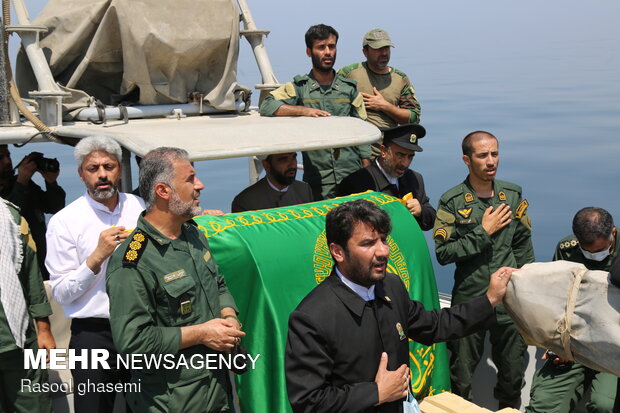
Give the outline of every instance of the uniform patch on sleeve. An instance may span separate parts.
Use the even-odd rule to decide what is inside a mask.
[[[518,206],[515,213],[515,218],[517,219],[521,219],[525,213],[529,205],[529,204],[526,199],[525,199],[521,201]]]
[[[285,100],[296,97],[296,91],[294,86],[292,82],[287,82],[285,85],[281,86],[275,90],[270,93],[276,100]]]
[[[524,215],[520,220],[520,221],[527,229],[531,231],[531,220],[529,215]]]
[[[20,231],[21,235],[26,237],[28,247],[34,251],[35,253],[37,250],[37,248],[29,228],[27,221],[22,217],[21,216],[20,225]]]
[[[358,93],[354,100],[350,103],[355,109],[359,118],[363,120],[367,119],[367,114],[361,93]]]
[[[130,240],[125,241],[128,242],[128,246],[124,254],[123,261],[122,260],[123,266],[136,266],[147,245],[148,241],[144,235],[140,232],[136,232]]]
[[[440,208],[437,212],[436,217],[436,219],[443,223],[448,224],[454,224],[455,220],[455,216],[445,210]]]
[[[435,230],[433,236],[434,239],[439,240],[446,241],[448,238],[448,234],[445,228],[439,228]]]
[[[444,241],[448,240],[450,238],[456,219],[454,215],[445,210],[440,208],[437,212],[435,223],[435,230],[433,234],[433,238],[437,240]]]

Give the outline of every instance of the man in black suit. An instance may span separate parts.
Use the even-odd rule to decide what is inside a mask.
[[[406,206],[418,222],[422,230],[426,231],[433,227],[436,211],[431,205],[425,191],[423,178],[421,174],[409,168],[415,153],[424,150],[418,145],[418,140],[425,136],[426,132],[423,126],[416,124],[404,124],[383,131],[383,143],[381,147],[381,155],[374,160],[370,165],[351,174],[342,180],[337,191],[338,197],[371,190],[386,193],[398,198],[403,198],[406,194],[411,193],[413,197],[406,201]]]
[[[288,395],[294,412],[354,412],[371,413],[402,412],[409,385],[409,349],[407,337],[426,345],[460,337],[495,324],[494,307],[502,301],[513,268],[502,268],[492,275],[487,295],[442,311],[425,311],[421,303],[410,299],[403,283],[398,276],[386,273],[389,251],[386,239],[391,230],[391,222],[386,212],[367,200],[358,200],[341,204],[326,215],[326,236],[331,255],[336,263],[331,275],[305,298],[291,315],[285,356],[286,376]]]

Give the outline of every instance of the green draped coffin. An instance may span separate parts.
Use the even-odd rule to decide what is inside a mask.
[[[247,334],[242,343],[251,355],[260,354],[256,368],[236,377],[238,394],[242,411],[256,413],[291,412],[286,393],[284,367],[284,353],[289,315],[306,295],[329,275],[333,264],[325,239],[325,216],[329,210],[344,202],[362,198],[372,201],[390,214],[394,228],[388,239],[390,250],[388,271],[399,275],[407,287],[411,298],[423,302],[427,309],[439,309],[436,284],[426,241],[416,221],[398,199],[382,193],[368,192],[362,194],[295,206],[225,215],[221,217],[206,215],[194,219],[207,237],[219,268],[239,307],[240,319]],[[412,373],[412,391],[419,397],[450,390],[447,353],[444,343],[429,347],[410,341],[410,365]]]

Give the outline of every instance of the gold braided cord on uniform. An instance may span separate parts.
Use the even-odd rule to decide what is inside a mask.
[[[318,206],[314,206],[305,208],[293,209],[289,209],[281,211],[261,212],[256,211],[251,215],[247,213],[231,214],[231,218],[225,218],[226,225],[222,225],[219,221],[213,220],[207,222],[208,228],[204,225],[198,225],[198,227],[205,235],[208,238],[215,236],[229,229],[247,226],[269,224],[280,222],[311,218],[327,215],[328,212],[339,205],[339,203],[331,203],[328,201]],[[398,198],[385,194],[370,196],[367,200],[380,206],[389,204],[395,202],[401,202]],[[335,201],[340,198],[334,198]]]

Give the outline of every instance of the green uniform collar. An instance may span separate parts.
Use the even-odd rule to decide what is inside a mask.
[[[482,202],[471,185],[469,179],[469,174],[462,183],[464,187],[462,192],[465,199],[465,203],[468,204]],[[493,180],[493,197],[489,200],[497,200],[500,202],[506,202],[507,200],[506,194],[502,187],[498,184],[496,180]]]
[[[308,83],[309,89],[312,91],[319,89],[321,89],[321,85],[320,84],[313,75],[311,70],[307,76],[309,78]],[[332,70],[334,74],[334,78],[330,86],[330,89],[340,90],[340,82],[338,81],[339,77],[333,69]]]
[[[146,210],[139,215],[137,227],[153,241],[162,246],[165,246],[169,244],[176,244],[174,240],[167,237],[162,234],[145,219]],[[182,225],[182,232],[186,232],[184,230],[186,225],[192,225],[196,226],[196,223],[192,220],[190,220]]]

